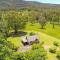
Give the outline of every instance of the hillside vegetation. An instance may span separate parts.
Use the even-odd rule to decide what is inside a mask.
[[[37,9],[32,7],[30,8],[22,8],[18,10],[19,9],[15,10],[4,10],[0,11],[0,60],[59,60],[60,58],[60,9],[50,8],[51,9],[45,8],[41,8]],[[32,48],[27,50],[25,49],[24,49],[25,48],[26,48],[26,45],[25,47],[23,43],[22,41],[22,37],[25,38],[23,37],[30,36],[34,36],[32,35],[37,35],[38,37],[38,41],[39,41],[38,43],[34,43],[30,45],[28,44],[27,46]],[[23,48],[22,52],[19,52],[18,49],[21,50],[19,49]],[[25,50],[26,50],[25,52],[24,50]]]
[[[19,0],[0,0],[0,10],[8,10],[13,9],[11,10],[15,9],[14,10],[23,8],[32,7],[39,8],[37,9],[44,8],[54,8],[57,9],[55,8],[59,9],[60,7],[59,3],[58,5],[56,4],[46,4],[37,2],[31,1]]]

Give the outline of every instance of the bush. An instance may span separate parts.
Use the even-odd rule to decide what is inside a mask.
[[[47,54],[43,47],[39,47],[41,48],[37,48],[33,50],[31,50],[28,52],[26,52],[26,55],[25,53],[27,60],[46,60],[46,54]]]
[[[10,48],[13,50],[17,51],[18,47],[14,46],[14,44],[9,41],[8,42],[7,44],[9,47]]]
[[[58,50],[57,55],[56,57],[60,60],[60,50],[59,52]]]
[[[34,35],[36,34],[32,32],[31,31],[30,36]]]
[[[26,60],[24,54],[25,53],[19,53],[21,54],[17,55],[17,59],[15,60]]]
[[[32,50],[38,49],[42,46],[39,44],[33,44],[32,46]]]
[[[45,44],[44,43],[44,41],[40,42],[41,45]]]
[[[25,55],[24,54],[26,53],[20,52],[16,52],[12,54],[11,59],[12,60],[26,60]]]
[[[17,55],[17,53],[14,54],[13,59],[14,60],[14,59],[17,60],[46,60],[46,54],[47,54],[43,47],[40,47],[40,48],[32,50],[31,50],[24,52],[19,53],[19,51]]]
[[[55,41],[54,42],[53,44],[56,46],[59,46],[59,42]]]
[[[49,50],[49,52],[54,53],[56,53],[56,47],[51,47]]]

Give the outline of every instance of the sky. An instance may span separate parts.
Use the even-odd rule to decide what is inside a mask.
[[[45,3],[57,4],[60,4],[60,0],[25,0],[28,1],[35,1]]]

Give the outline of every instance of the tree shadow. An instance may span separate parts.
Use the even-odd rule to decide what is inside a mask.
[[[13,32],[12,31],[9,35],[9,37],[19,37],[24,36],[28,33],[23,31],[18,31],[16,34]]]
[[[45,30],[46,30],[46,27],[42,28],[41,27],[38,29]]]

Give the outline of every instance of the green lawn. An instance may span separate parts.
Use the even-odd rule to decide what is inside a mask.
[[[42,31],[45,33],[52,36],[57,38],[60,39],[60,25],[55,25],[55,28],[53,29],[51,24],[47,24],[46,27],[46,29]]]
[[[14,46],[18,47],[22,47],[23,45],[21,42],[21,38],[19,37],[9,37],[7,40],[11,42]]]
[[[60,26],[56,25],[55,24],[55,28],[53,30],[52,25],[47,23],[47,26],[46,24],[45,29],[39,29],[41,28],[40,24],[36,23],[36,24],[31,25],[33,24],[28,24],[26,25],[26,29],[24,30],[28,31],[32,31],[43,32],[47,34],[57,38],[60,39]]]

